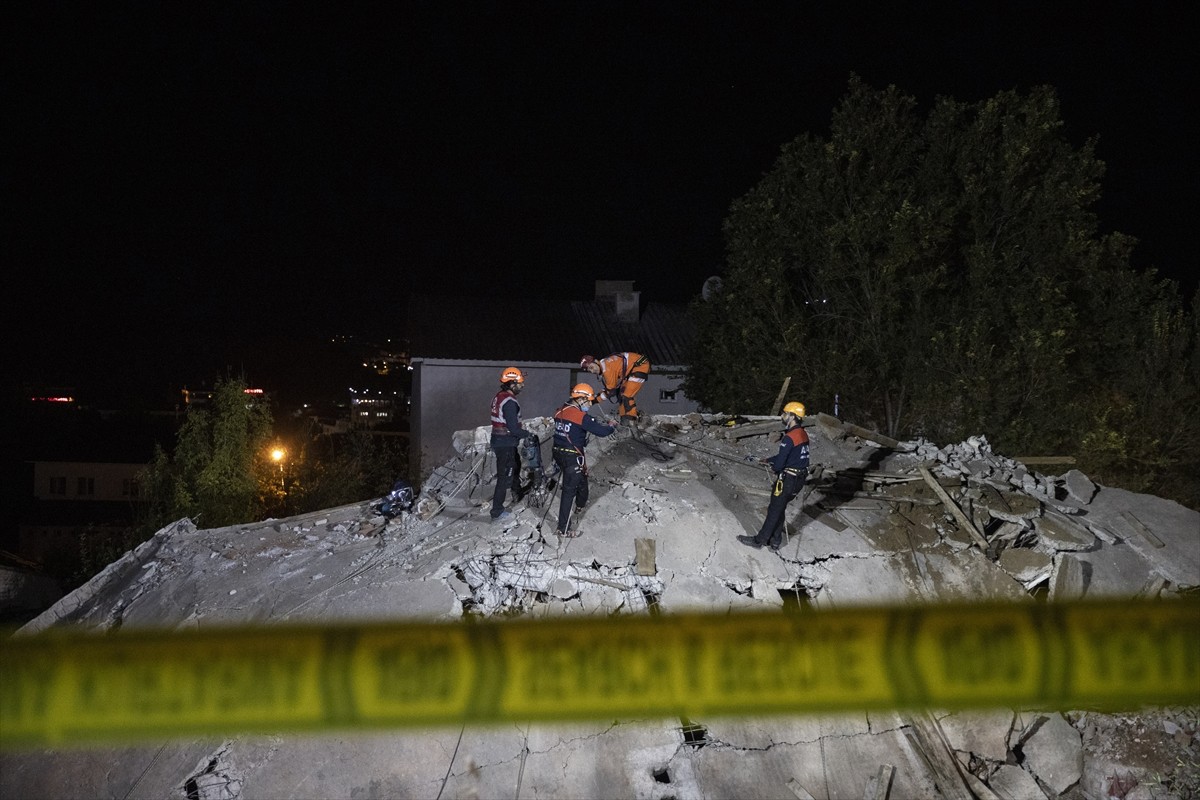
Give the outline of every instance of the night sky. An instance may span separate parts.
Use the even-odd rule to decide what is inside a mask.
[[[439,2],[424,3],[24,3],[6,5],[4,237],[18,331],[16,373],[21,380],[182,383],[222,366],[303,370],[283,342],[335,331],[388,335],[409,292],[459,292],[524,299],[496,304],[513,319],[522,303],[588,298],[596,278],[631,280],[650,300],[685,301],[723,264],[721,225],[730,205],[769,170],[782,145],[805,131],[823,136],[852,71],[876,88],[894,84],[928,108],[937,95],[975,102],[1003,90],[1049,84],[1058,89],[1069,140],[1078,145],[1092,135],[1108,168],[1100,211],[1103,227],[1139,237],[1135,263],[1196,284],[1190,239],[1197,207],[1197,126],[1192,122],[1195,30],[1184,3],[1067,3]]]

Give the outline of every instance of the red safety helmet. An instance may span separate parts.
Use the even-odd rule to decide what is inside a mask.
[[[592,355],[585,355],[581,357],[580,366],[581,369],[587,369],[590,364],[594,363],[595,359]]]

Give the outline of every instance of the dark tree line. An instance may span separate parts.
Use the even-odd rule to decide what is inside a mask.
[[[926,114],[896,87],[876,90],[854,78],[833,115],[828,139],[805,134],[784,146],[771,172],[732,205],[724,226],[728,254],[720,291],[692,306],[697,331],[685,390],[708,408],[733,413],[767,413],[785,377],[791,377],[792,394],[816,411],[832,412],[836,396],[841,416],[900,438],[922,436],[944,444],[981,432],[1004,453],[1075,455],[1083,471],[1105,483],[1160,494],[1200,508],[1200,356],[1195,315],[1186,311],[1176,284],[1130,267],[1133,239],[1119,233],[1102,234],[1095,210],[1104,169],[1091,140],[1076,149],[1065,139],[1057,97],[1051,88],[1003,92],[976,104],[940,97]]]

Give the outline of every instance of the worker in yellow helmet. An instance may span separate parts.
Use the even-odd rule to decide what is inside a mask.
[[[806,412],[805,406],[798,402],[789,402],[783,407],[781,419],[784,425],[784,434],[781,439],[778,452],[774,457],[761,459],[761,463],[769,465],[775,474],[776,478],[766,517],[759,532],[754,537],[739,535],[737,540],[756,549],[768,544],[775,551],[782,545],[787,505],[800,493],[805,483],[809,462],[809,437],[801,425]]]

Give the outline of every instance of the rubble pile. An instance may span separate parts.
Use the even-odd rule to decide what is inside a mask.
[[[514,524],[502,528],[488,516],[495,470],[485,426],[454,434],[455,456],[424,479],[413,511],[391,519],[378,515],[374,499],[299,517],[202,531],[187,519],[171,525],[25,627],[31,631],[63,626],[95,630],[386,619],[457,621],[475,616],[632,615],[754,610],[795,613],[852,606],[970,601],[1050,602],[1089,597],[1155,597],[1167,602],[1200,588],[1200,514],[1162,499],[1097,485],[1075,469],[1051,477],[993,451],[983,435],[943,447],[924,440],[900,442],[821,413],[807,420],[812,456],[807,486],[788,509],[785,544],[776,552],[748,548],[736,539],[760,527],[774,478],[756,461],[778,449],[778,417],[658,416],[646,431],[593,441],[587,448],[591,489],[576,539],[553,536],[558,495],[539,505],[513,501]],[[641,720],[476,726],[295,736],[230,733],[222,743],[204,736],[114,748],[0,754],[0,796],[353,797],[633,797],[651,800],[740,796],[1181,800],[1200,792],[1196,706],[1114,714],[1030,709],[857,713],[807,717]],[[539,417],[524,423],[547,443],[551,421]]]

